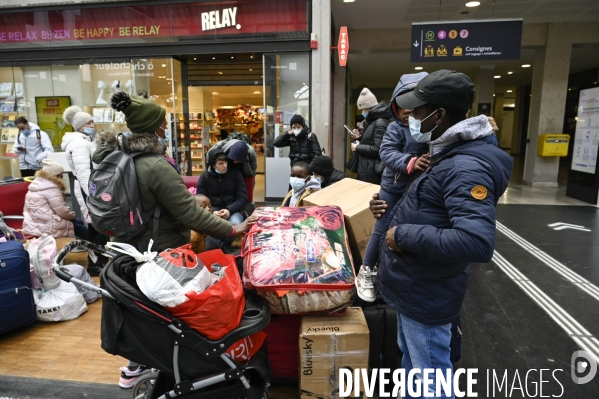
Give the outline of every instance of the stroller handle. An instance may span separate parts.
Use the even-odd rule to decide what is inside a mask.
[[[95,244],[88,241],[82,240],[74,240],[66,245],[66,246],[59,251],[53,261],[53,271],[62,281],[70,282],[73,277],[68,273],[62,270],[60,266],[63,262],[65,257],[75,248],[79,246],[85,247],[90,250],[113,257],[117,255],[117,254],[108,251],[101,246]]]
[[[85,288],[89,290],[94,291],[108,298],[114,299],[107,291],[92,284],[76,279],[72,275],[61,268],[62,263],[68,253],[78,246],[82,246],[90,250],[113,257],[117,254],[105,250],[103,247],[84,240],[75,240],[67,245],[59,251],[53,261],[52,269],[55,275],[62,280],[68,283],[72,283],[76,286]]]

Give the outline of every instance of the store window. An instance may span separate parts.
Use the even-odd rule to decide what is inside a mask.
[[[142,95],[164,107],[167,111],[167,121],[173,121],[177,112],[182,112],[181,75],[181,63],[169,57],[159,59],[123,59],[91,64],[87,63],[0,67],[0,119],[2,124],[0,138],[0,161],[7,163],[6,156],[12,154],[17,134],[16,119],[22,116],[48,134],[57,153],[61,151],[62,138],[66,132],[72,131],[72,127],[63,120],[62,115],[65,109],[71,105],[79,106],[93,117],[96,132],[127,132],[124,115],[111,108],[109,103],[113,94],[119,91],[124,91],[131,95]],[[8,165],[3,165],[1,173],[3,178],[11,175]],[[177,127],[175,123],[172,130],[176,135]],[[169,145],[168,152],[173,153]]]
[[[266,167],[266,177],[265,198],[270,199],[276,199],[283,198],[287,193],[290,169],[289,154],[289,147],[278,148],[274,147],[274,139],[290,129],[290,121],[294,114],[298,114],[305,118],[307,124],[309,127],[310,103],[310,53],[294,53],[292,54],[265,54],[263,63],[264,77],[265,119],[264,123]],[[318,131],[313,133],[318,135]]]

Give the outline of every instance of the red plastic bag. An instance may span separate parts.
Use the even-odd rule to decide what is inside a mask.
[[[225,276],[200,294],[193,292],[187,292],[188,301],[169,309],[172,314],[203,335],[212,340],[219,339],[236,328],[239,324],[245,307],[245,299],[241,281],[234,257],[230,255],[226,255],[220,250],[213,250],[196,255],[212,273],[211,264],[218,263],[225,267]]]

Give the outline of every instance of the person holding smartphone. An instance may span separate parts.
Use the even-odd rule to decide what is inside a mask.
[[[354,131],[352,135],[360,141],[357,143],[352,143],[351,148],[358,158],[358,164],[357,179],[363,181],[379,185],[381,182],[381,177],[385,166],[380,157],[379,152],[383,137],[390,122],[390,116],[387,103],[384,100],[379,103],[374,95],[368,88],[364,88],[360,94],[357,102],[358,108],[361,111],[364,118],[364,131],[361,136],[356,137],[359,132]]]

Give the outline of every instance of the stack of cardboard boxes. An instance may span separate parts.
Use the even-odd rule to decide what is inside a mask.
[[[343,316],[306,316],[302,318],[299,340],[300,370],[299,369],[301,399],[321,398],[326,399],[339,398],[339,375],[341,369],[353,370],[358,369],[368,369],[369,353],[369,330],[361,308],[349,308]],[[346,178],[305,198],[303,206],[313,206],[336,205],[342,209],[355,267],[360,265],[374,228],[375,221],[369,209],[369,202],[374,194],[379,192],[381,186]],[[362,382],[360,384],[360,392],[364,391]]]

